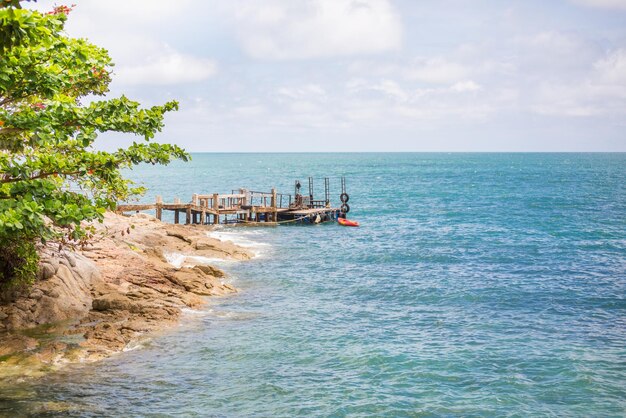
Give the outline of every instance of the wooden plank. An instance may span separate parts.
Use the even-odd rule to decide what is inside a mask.
[[[152,210],[156,208],[156,204],[148,204],[144,205],[118,205],[116,208],[116,212],[124,212],[137,211],[148,210]]]
[[[248,196],[245,194],[217,194],[217,196],[221,199],[235,198],[242,199],[246,198]],[[203,195],[199,194],[197,196],[198,199],[213,199],[216,194],[207,195]]]
[[[285,212],[287,213],[295,215],[308,215],[322,213],[337,211],[340,209],[336,208],[313,208],[311,209],[306,209],[296,210]]]

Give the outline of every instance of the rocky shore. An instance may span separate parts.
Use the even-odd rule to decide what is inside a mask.
[[[185,263],[185,257],[197,257],[244,260],[251,258],[251,254],[241,247],[207,237],[207,232],[211,227],[163,224],[151,216],[140,214],[131,218],[107,213],[104,224],[96,224],[96,237],[91,245],[79,251],[70,251],[49,247],[43,248],[37,282],[27,291],[0,293],[0,381],[41,375],[71,362],[95,361],[125,350],[150,335],[177,323],[184,308],[198,308],[210,296],[221,296],[237,291],[225,281],[225,272],[209,265]],[[167,262],[175,258],[177,263]]]

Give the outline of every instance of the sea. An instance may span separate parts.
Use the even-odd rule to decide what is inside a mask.
[[[270,227],[219,227],[209,235],[248,247],[257,257],[245,262],[211,261],[228,273],[228,281],[240,290],[235,296],[209,299],[204,309],[186,311],[180,325],[99,363],[71,365],[38,381],[24,381],[0,392],[0,416],[234,417],[626,417],[626,153],[332,153],[198,154],[188,163],[137,167],[126,175],[149,189],[142,201],[153,202],[156,195],[189,201],[193,193],[228,193],[237,188],[293,193],[295,179],[308,189],[308,177],[313,177],[316,195],[323,196],[323,177],[329,177],[332,202],[339,204],[340,178],[345,175],[350,208],[348,218],[360,221],[360,228],[345,228],[335,223]]]

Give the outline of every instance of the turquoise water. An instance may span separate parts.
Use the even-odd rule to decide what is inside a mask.
[[[352,218],[361,221],[360,229],[334,225],[221,230],[223,236],[252,246],[261,256],[247,263],[222,263],[241,292],[237,296],[212,300],[203,312],[188,313],[182,326],[138,349],[96,364],[73,366],[36,384],[19,386],[0,401],[0,411],[30,411],[42,400],[69,404],[69,415],[86,416],[533,416],[626,416],[626,154],[197,154],[191,164],[140,168],[130,176],[145,183],[156,194],[188,200],[193,192],[227,192],[237,187],[291,192],[294,178],[333,176],[330,184],[338,190],[338,176],[347,175]]]

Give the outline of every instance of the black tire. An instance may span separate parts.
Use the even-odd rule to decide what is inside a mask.
[[[349,195],[345,192],[340,195],[340,199],[342,203],[347,203],[349,200]]]
[[[350,211],[350,207],[347,203],[343,203],[341,206],[341,211],[344,213],[348,213]]]

